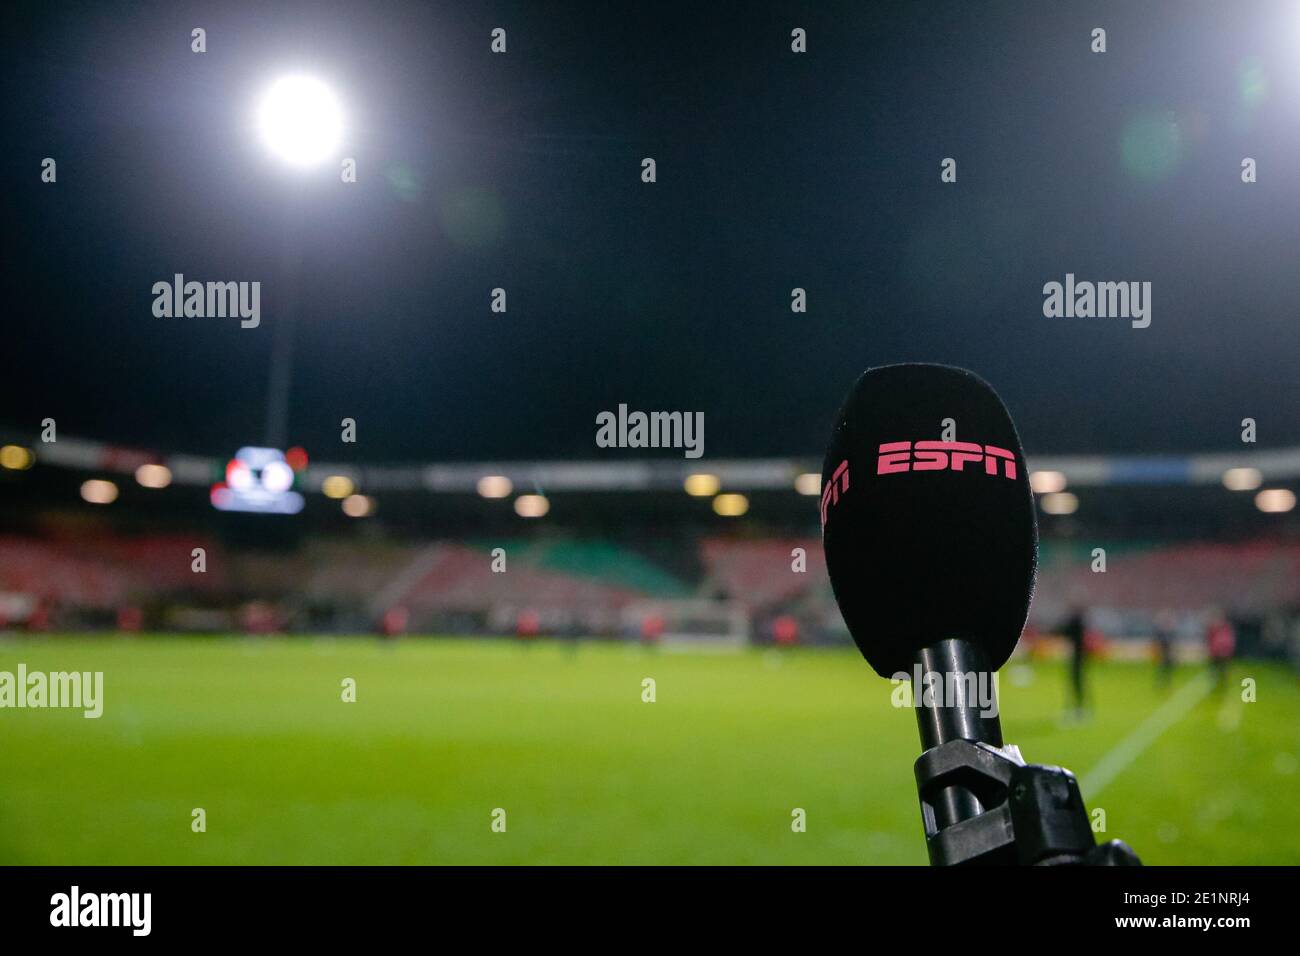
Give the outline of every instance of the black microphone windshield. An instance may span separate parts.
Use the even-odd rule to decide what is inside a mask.
[[[926,364],[903,364],[869,369],[856,381],[839,413],[823,468],[821,510],[824,550],[832,586],[846,624],[864,657],[881,677],[910,671],[921,649],[948,638],[961,638],[981,648],[994,670],[1006,662],[1023,631],[1038,563],[1035,513],[1023,452],[1011,417],[994,389],[973,373],[954,367]]]

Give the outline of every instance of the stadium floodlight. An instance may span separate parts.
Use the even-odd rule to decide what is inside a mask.
[[[1251,467],[1235,467],[1223,472],[1222,483],[1226,489],[1234,491],[1247,491],[1257,489],[1262,482],[1262,475],[1258,469]]]
[[[1052,492],[1042,496],[1040,500],[1041,509],[1046,513],[1053,515],[1070,515],[1077,511],[1079,504],[1077,496],[1068,492]]]
[[[704,473],[690,474],[684,481],[684,488],[688,495],[696,497],[710,497],[718,493],[720,485],[719,479],[716,475]]]
[[[818,472],[800,473],[795,480],[795,489],[799,494],[807,496],[814,496],[820,494],[821,488],[821,476]]]
[[[374,500],[367,496],[359,494],[352,494],[344,499],[341,506],[343,513],[349,517],[356,518],[366,517],[372,514],[374,510]]]
[[[136,470],[135,476],[138,483],[143,487],[153,489],[167,488],[171,483],[173,477],[169,468],[165,465],[154,463],[141,464]]]
[[[1031,490],[1036,494],[1051,494],[1064,491],[1067,485],[1066,476],[1060,471],[1037,470],[1032,472],[1029,479]]]
[[[324,479],[321,486],[321,490],[327,497],[335,499],[346,499],[355,492],[355,484],[352,479],[344,475],[331,475]]]
[[[0,450],[0,467],[11,470],[24,470],[31,467],[35,460],[32,452],[27,448],[16,445],[5,445]]]
[[[83,482],[80,490],[81,496],[88,503],[100,505],[110,504],[118,498],[118,487],[111,481],[100,479],[91,479]]]
[[[549,510],[549,502],[545,496],[538,494],[525,494],[515,499],[514,508],[518,515],[525,518],[539,518],[545,516]]]
[[[256,107],[256,126],[268,150],[289,165],[303,169],[321,164],[335,156],[341,144],[344,124],[343,111],[336,96],[324,82],[310,75],[295,74],[284,76],[272,83],[263,94]],[[289,395],[292,366],[294,309],[286,308],[277,323],[272,347],[267,402],[267,422],[264,442],[267,447],[283,448],[288,437]],[[292,191],[288,202],[291,224],[301,216],[300,199]],[[297,267],[285,264],[282,268],[281,285],[293,286]],[[293,471],[301,470],[289,463]]]
[[[342,109],[332,91],[319,79],[304,75],[290,75],[275,81],[264,94],[258,105],[257,125],[264,142],[273,153],[292,165],[304,167],[314,166],[334,155],[341,141],[343,126]]]
[[[513,483],[509,477],[498,475],[486,475],[479,479],[476,486],[478,494],[485,498],[495,499],[508,497],[513,490]]]
[[[1282,488],[1261,490],[1255,497],[1255,504],[1260,511],[1266,513],[1285,513],[1294,509],[1296,505],[1296,495],[1288,489]]]
[[[749,510],[749,501],[745,495],[733,493],[719,495],[713,499],[713,509],[716,514],[725,517],[738,517],[744,515]]]

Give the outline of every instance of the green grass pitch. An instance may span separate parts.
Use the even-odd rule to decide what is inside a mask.
[[[920,864],[926,861],[912,772],[919,748],[914,716],[890,705],[891,689],[852,650],[677,654],[611,644],[461,640],[105,638],[0,639],[0,669],[104,671],[104,715],[95,721],[77,711],[0,709],[0,864],[220,864],[587,863]],[[1097,793],[1083,792],[1089,807],[1105,810],[1106,834],[1128,840],[1148,863],[1299,863],[1300,691],[1295,675],[1281,666],[1238,662],[1229,687],[1191,705]],[[1200,670],[1181,669],[1172,692],[1157,691],[1147,665],[1106,663],[1092,670],[1095,712],[1085,723],[1062,723],[1063,665],[1011,665],[1001,677],[1004,732],[1029,760],[1067,765],[1083,779],[1112,752]],[[1257,701],[1241,703],[1239,681],[1255,679]],[[791,832],[792,809],[806,811],[807,832]],[[356,679],[357,701],[342,702],[341,681]],[[191,831],[192,809],[206,811],[206,832]],[[656,680],[656,702],[642,702],[642,680]],[[506,810],[504,834],[491,829],[495,808]]]

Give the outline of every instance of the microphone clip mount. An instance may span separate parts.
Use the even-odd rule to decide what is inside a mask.
[[[933,747],[920,756],[914,766],[931,865],[1141,865],[1137,855],[1118,839],[1097,846],[1075,776],[1064,768],[1025,763],[1014,746],[998,747],[957,737]],[[977,802],[979,813],[944,826],[938,824],[944,812],[935,813],[956,791]]]

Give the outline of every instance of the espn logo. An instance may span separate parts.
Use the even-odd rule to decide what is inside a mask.
[[[836,469],[823,490],[820,509],[821,525],[824,530],[827,520],[827,514],[829,506],[838,503],[840,492],[847,492],[849,485],[849,478],[848,461],[844,459]]]
[[[989,476],[998,475],[1000,460],[1004,477],[1014,480],[1017,476],[1015,457],[1011,451],[994,446],[968,442],[950,442],[929,440],[912,443],[908,441],[883,443],[879,447],[877,476],[912,471],[937,471],[944,470],[963,471],[966,465],[983,462],[983,471]]]

